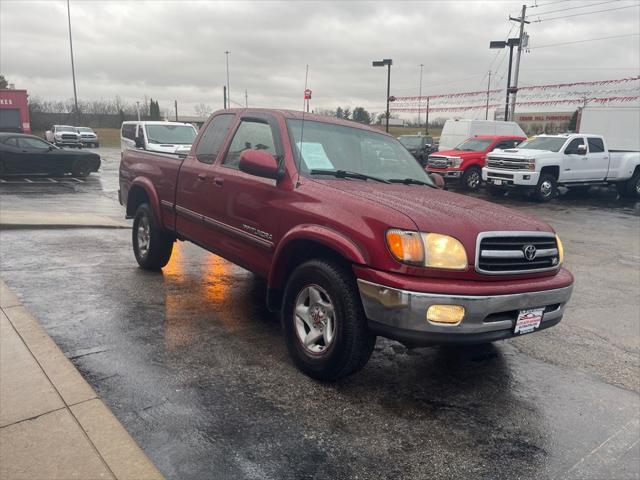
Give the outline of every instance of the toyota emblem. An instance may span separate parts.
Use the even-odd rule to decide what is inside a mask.
[[[528,244],[530,245],[525,245],[522,250],[527,261],[532,261],[535,259],[537,251],[536,252],[536,248],[534,245]]]

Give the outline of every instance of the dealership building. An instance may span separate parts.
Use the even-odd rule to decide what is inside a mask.
[[[27,91],[15,89],[11,84],[8,89],[0,89],[0,131],[6,132],[31,133],[31,127],[29,118],[28,99]]]

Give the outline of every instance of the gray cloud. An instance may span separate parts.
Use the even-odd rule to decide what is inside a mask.
[[[177,99],[184,110],[192,113],[194,104],[205,103],[217,108],[222,105],[222,87],[226,80],[224,50],[230,50],[231,92],[233,101],[244,103],[244,89],[248,90],[250,105],[301,108],[305,65],[310,64],[310,86],[314,92],[315,107],[362,106],[377,112],[384,110],[385,70],[371,68],[371,59],[393,58],[392,95],[417,95],[420,63],[424,63],[423,94],[484,89],[487,69],[498,67],[501,57],[494,61],[496,52],[488,49],[489,40],[504,39],[513,22],[507,20],[509,14],[517,15],[521,2],[354,1],[328,2],[288,1],[221,2],[133,1],[71,1],[78,96],[85,99],[121,97],[131,102],[146,96],[157,98],[165,109]],[[63,100],[72,96],[65,1],[36,2],[3,0],[0,4],[0,71],[19,87],[28,89],[32,95]],[[640,70],[640,36],[537,49],[523,56],[521,78],[523,84],[603,79],[637,75]],[[640,32],[640,8],[620,10],[528,25],[532,46]],[[576,0],[556,4],[557,9],[585,5]],[[507,66],[504,60],[494,78],[503,76]],[[543,6],[528,10],[532,13],[551,9]],[[634,5],[623,0],[611,6]]]

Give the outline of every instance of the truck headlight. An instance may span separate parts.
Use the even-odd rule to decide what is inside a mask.
[[[559,260],[559,266],[563,265],[564,259],[564,250],[563,245],[558,235],[556,235],[556,239],[558,252]]]
[[[461,166],[462,162],[462,158],[458,157],[449,157],[449,159],[451,167],[455,168],[459,168]]]
[[[530,159],[526,165],[527,169],[531,171],[535,171],[535,159]]]
[[[463,270],[467,268],[467,258],[465,249],[461,242],[453,237],[435,233],[426,233],[391,229],[386,232],[387,245],[393,256],[400,262],[434,268],[457,270]]]

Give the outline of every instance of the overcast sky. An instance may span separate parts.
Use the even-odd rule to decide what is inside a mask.
[[[516,35],[517,25],[508,21],[509,14],[517,16],[523,1],[347,1],[331,2],[289,1],[218,2],[208,1],[92,1],[70,0],[78,95],[82,99],[113,98],[117,95],[130,103],[147,96],[159,100],[162,109],[169,108],[177,98],[181,113],[194,114],[194,104],[205,103],[216,109],[222,107],[222,86],[226,83],[225,50],[229,50],[231,100],[243,104],[246,88],[250,106],[302,109],[305,67],[309,63],[309,87],[313,89],[312,107],[363,106],[373,112],[383,111],[386,92],[386,71],[371,66],[372,59],[393,58],[391,95],[418,95],[420,64],[424,64],[423,95],[486,89],[488,69],[497,70],[493,79],[506,81],[505,51],[489,50],[489,41],[505,39],[512,26],[511,36]],[[530,36],[530,53],[523,54],[520,79],[522,85],[619,78],[640,74],[640,10],[638,1],[526,0],[532,20],[579,14],[595,10],[617,9],[599,13],[532,23],[525,28]],[[43,2],[0,0],[0,72],[18,88],[25,88],[33,95],[49,99],[67,99],[73,96],[68,38],[66,1],[51,0]],[[551,46],[555,44],[615,36],[606,40]]]

